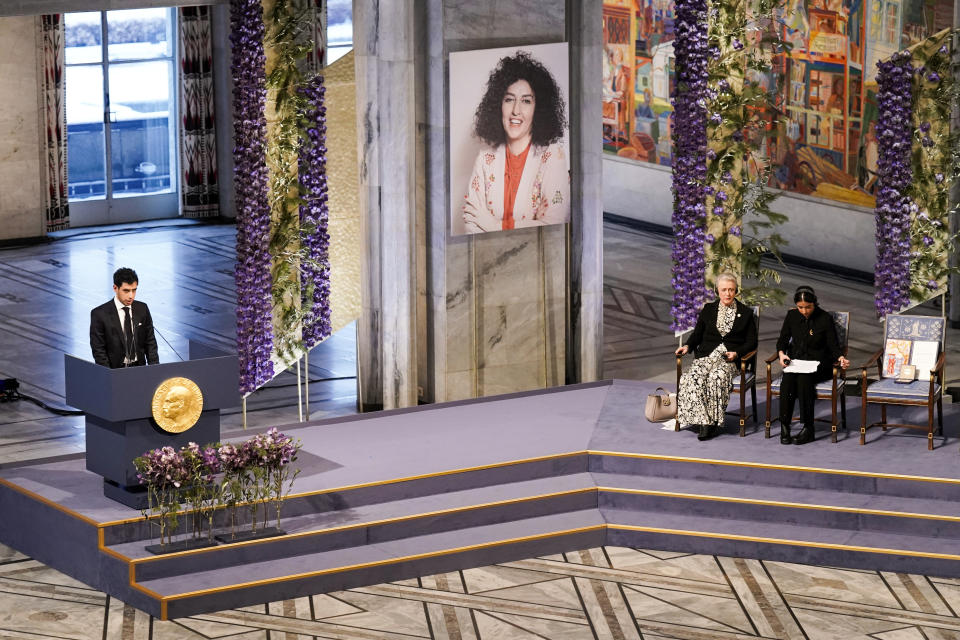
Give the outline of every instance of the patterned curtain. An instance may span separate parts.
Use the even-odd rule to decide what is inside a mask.
[[[180,140],[182,212],[185,217],[198,218],[219,216],[219,190],[216,157],[214,94],[210,8],[206,6],[178,8],[178,22],[181,70],[179,91],[181,120]]]
[[[64,69],[64,27],[62,14],[41,15],[43,51],[43,77],[42,90],[44,102],[44,114],[46,162],[46,179],[47,185],[45,207],[46,230],[50,232],[68,228],[69,222],[65,96]]]
[[[308,67],[311,72],[318,72],[326,66],[326,27],[327,23],[326,10],[326,0],[312,0],[308,6],[312,14],[311,34],[310,34],[313,45],[310,52],[307,57]]]

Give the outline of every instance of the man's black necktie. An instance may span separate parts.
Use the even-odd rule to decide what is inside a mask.
[[[130,309],[127,305],[123,307],[124,315],[124,324],[123,329],[124,333],[125,351],[126,360],[132,364],[136,360],[135,355],[131,317],[130,313]]]

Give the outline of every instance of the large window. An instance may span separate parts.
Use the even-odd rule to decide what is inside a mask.
[[[120,220],[109,212],[114,200],[157,194],[175,194],[177,190],[175,48],[175,10],[165,8],[69,13],[65,17],[66,107],[68,143],[68,185],[70,202],[103,201],[102,219],[91,219],[88,223],[115,222]]]
[[[350,51],[353,47],[352,0],[329,0],[327,4],[327,64],[330,64]]]

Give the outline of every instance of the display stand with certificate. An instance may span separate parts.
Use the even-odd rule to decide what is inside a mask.
[[[900,369],[899,373],[895,379],[895,383],[906,384],[912,383],[916,378],[917,367],[913,365],[902,365]]]

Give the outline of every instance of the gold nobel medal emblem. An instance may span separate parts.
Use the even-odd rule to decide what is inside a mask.
[[[152,398],[152,416],[161,429],[170,433],[180,433],[188,430],[196,423],[202,411],[203,405],[203,396],[197,384],[188,378],[180,377],[174,377],[163,381],[157,388]]]

